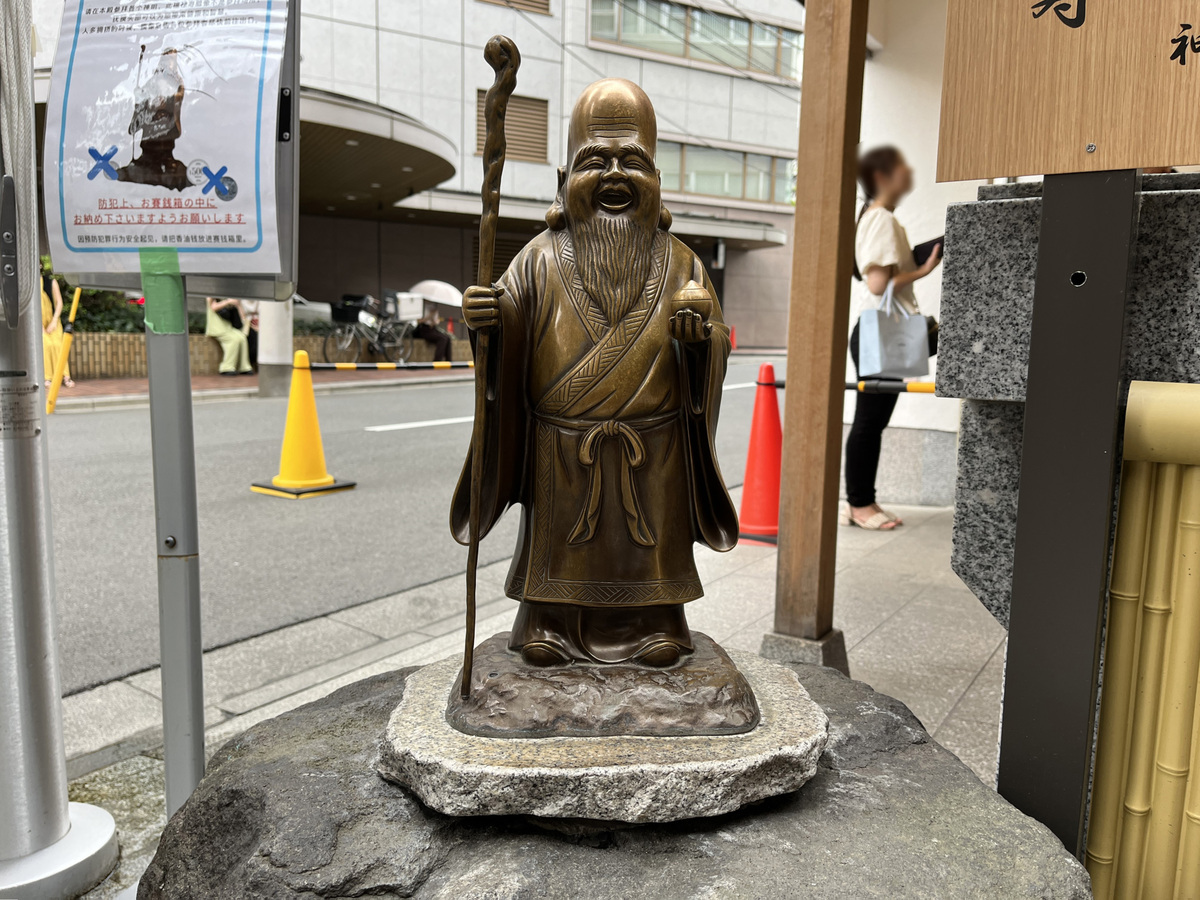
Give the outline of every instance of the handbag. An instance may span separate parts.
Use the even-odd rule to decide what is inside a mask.
[[[859,372],[861,378],[907,379],[923,377],[929,375],[929,324],[923,315],[909,313],[894,297],[894,282],[889,282],[879,309],[865,311],[860,315]]]
[[[230,305],[217,310],[217,315],[226,320],[235,329],[240,331],[243,327],[243,321],[239,311],[236,305]]]

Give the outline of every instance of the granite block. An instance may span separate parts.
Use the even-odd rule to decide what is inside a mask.
[[[942,320],[938,366],[938,395],[965,399],[1024,402],[1041,216],[1041,198],[991,200],[951,206],[947,214],[946,255],[941,304]],[[1194,238],[1200,228],[1200,190],[1159,190],[1143,190],[1140,201],[1139,227],[1127,311],[1127,375],[1132,380],[1200,383],[1200,242]],[[1191,175],[1151,176],[1153,179],[1192,179]],[[990,186],[1013,188],[1023,185]]]
[[[1041,216],[1041,183],[981,186],[978,202],[952,206],[948,212],[937,394],[972,401],[964,405],[960,438],[953,568],[1001,623],[1007,625],[1011,588],[1023,419]],[[1144,176],[1139,201],[1139,223],[1127,304],[1126,333],[1126,376],[1131,380],[1200,383],[1200,239],[1200,173]]]
[[[386,779],[409,789],[431,808],[450,816],[502,816],[517,815],[630,823],[662,823],[722,815],[766,799],[796,792],[816,774],[818,760],[826,747],[829,719],[803,688],[794,671],[751,654],[735,653],[735,663],[751,686],[762,713],[755,729],[743,734],[655,737],[624,735],[530,739],[475,736],[456,730],[448,720],[446,703],[460,676],[460,660],[455,656],[409,674],[402,700],[393,712],[381,743],[377,770]]]
[[[951,564],[954,571],[1004,627],[1008,628],[1014,554],[1024,417],[1024,404],[967,401],[962,409],[955,507],[955,521]]]
[[[938,396],[966,399],[1024,401],[1041,212],[1040,198],[953,205],[947,212],[946,250],[943,277],[937,382]]]

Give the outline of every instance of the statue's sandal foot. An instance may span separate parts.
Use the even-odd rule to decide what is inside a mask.
[[[632,659],[634,663],[654,668],[667,668],[679,663],[684,649],[673,641],[659,640],[651,643],[639,650]]]
[[[558,644],[548,641],[534,641],[524,645],[521,649],[522,659],[529,665],[540,668],[569,665],[573,661],[571,656]]]

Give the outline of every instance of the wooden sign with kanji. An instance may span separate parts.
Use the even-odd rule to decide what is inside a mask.
[[[938,175],[940,181],[1200,164],[1200,3],[1195,0],[949,0]]]

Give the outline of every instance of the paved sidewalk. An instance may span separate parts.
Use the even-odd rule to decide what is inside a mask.
[[[313,371],[314,390],[317,394],[340,390],[473,380],[470,369],[441,370],[425,369],[403,370]],[[80,379],[73,388],[61,388],[55,412],[65,412],[106,408],[148,405],[149,383],[147,378]],[[209,375],[192,375],[193,399],[198,402],[258,397],[258,375],[252,374],[233,376]]]
[[[994,785],[1005,633],[950,571],[950,509],[900,509],[908,525],[891,534],[842,529],[839,536],[836,623],[846,634],[852,675],[907,703],[938,741],[962,758],[987,783]],[[321,697],[339,687],[374,674],[462,653],[463,578],[455,576],[207,653],[205,667],[209,751],[254,724]],[[64,708],[72,799],[100,804],[116,816],[122,833],[123,859],[116,875],[88,897],[109,900],[134,883],[147,864],[163,826],[159,671],[151,670],[65,699]],[[776,555],[774,548],[742,545],[729,554],[698,553],[698,564],[708,595],[689,607],[689,623],[727,646],[756,651],[772,620]],[[507,562],[480,570],[478,636],[509,629],[516,607],[502,593]]]

